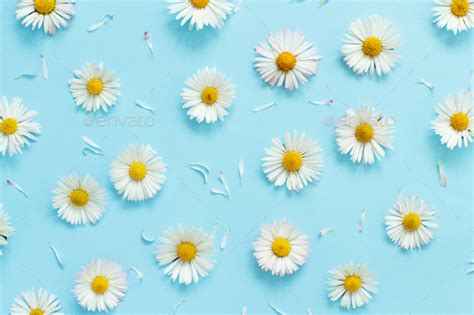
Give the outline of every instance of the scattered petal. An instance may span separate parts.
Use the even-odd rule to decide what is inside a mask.
[[[213,227],[212,231],[211,229],[210,238],[214,239],[213,238],[215,237],[217,230],[217,225],[218,227],[217,222]]]
[[[146,41],[147,45],[149,49],[153,56],[154,52],[153,47],[153,44],[151,38],[148,32],[146,32],[148,31],[144,32],[144,37]]]
[[[241,315],[247,315],[247,309],[245,305],[244,305],[242,309]]]
[[[62,260],[57,250],[54,245],[50,242],[49,241],[49,245],[58,263],[61,268],[64,268]]]
[[[228,196],[226,192],[219,190],[215,188],[211,188],[211,190],[210,190],[212,194],[221,195],[228,198]]]
[[[90,33],[95,31],[99,29],[109,22],[113,20],[114,16],[110,14],[106,14],[98,21],[90,26],[88,26],[90,27],[86,30]]]
[[[274,311],[279,315],[286,315],[283,311],[278,308],[271,303],[269,303],[269,307],[273,309],[273,311]]]
[[[245,0],[239,0],[239,1],[234,7],[234,11],[233,9],[234,13],[235,13],[239,12],[243,6],[245,2]]]
[[[420,83],[428,88],[428,89],[433,90],[435,88],[434,84],[433,84],[422,79],[419,79],[419,83]]]
[[[11,180],[7,180],[6,182],[13,187],[18,191],[24,195],[26,199],[27,197],[28,199],[28,196],[25,191],[20,187],[22,186],[20,186],[13,181]]]
[[[325,228],[319,231],[319,236],[322,237],[330,233],[334,230],[334,227],[329,227]]]
[[[135,267],[133,266],[129,268],[135,273],[138,280],[141,280],[144,276],[142,272],[138,269]]]
[[[230,231],[228,228],[224,234],[222,239],[221,242],[220,247],[222,251],[226,246],[228,239]]]
[[[474,259],[471,259],[467,262],[470,264],[474,264]]]
[[[274,102],[270,102],[272,103],[268,103],[260,105],[254,108],[254,112],[257,112],[265,110],[277,104]]]
[[[101,152],[103,152],[102,151],[101,147],[97,144],[91,139],[85,136],[83,136],[81,137],[85,144],[87,145],[96,151]]]
[[[40,55],[41,59],[42,67],[42,73],[45,80],[49,79],[48,78],[48,71],[46,61],[44,55]]]
[[[94,154],[95,155],[99,155],[103,156],[104,154],[100,151],[98,151],[92,148],[88,147],[84,148],[83,147],[82,153],[85,157],[86,156],[90,153]]]
[[[224,187],[225,191],[228,197],[229,195],[230,197],[230,191],[226,180],[223,172],[221,170],[219,173],[219,179]]]
[[[307,310],[307,315],[313,315],[313,313],[310,307],[308,307]]]
[[[244,173],[244,160],[242,157],[239,162],[239,172],[240,182],[242,185]]]
[[[445,187],[447,186],[447,180],[445,175],[444,168],[442,166],[442,162],[440,159],[438,162],[438,168],[439,182],[440,186]]]
[[[153,113],[154,115],[156,112],[156,110],[153,106],[146,103],[140,100],[136,100],[135,105],[143,109],[147,110]]]
[[[330,100],[312,101],[309,101],[310,104],[317,105],[330,105],[334,103],[334,100],[330,99]]]
[[[147,236],[146,237],[145,231],[143,228],[141,235],[142,239],[147,243],[152,243],[156,241],[156,236],[151,237]]]
[[[193,170],[196,171],[202,175],[204,179],[204,183],[207,184],[208,182],[208,174],[205,169],[202,168],[196,165],[189,165],[188,167]]]
[[[195,166],[203,168],[209,175],[210,171],[210,170],[208,166],[204,164],[193,162],[195,163],[190,163],[189,166]]]
[[[173,313],[176,314],[177,311],[180,306],[189,301],[185,299],[183,299],[183,300],[179,302],[175,305]]]
[[[360,217],[359,224],[359,232],[363,232],[363,231],[365,227],[365,210],[363,210]]]
[[[468,274],[474,273],[474,268],[473,268],[469,270],[465,273]]]
[[[15,78],[15,80],[24,79],[22,78],[27,79],[33,79],[37,77],[37,74],[31,73],[23,73],[21,74]]]

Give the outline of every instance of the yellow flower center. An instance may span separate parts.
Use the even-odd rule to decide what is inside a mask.
[[[81,189],[74,189],[69,196],[71,203],[72,203],[77,206],[80,207],[84,206],[89,200],[89,196],[87,192],[85,190]]]
[[[214,87],[208,87],[204,88],[201,94],[201,101],[210,106],[216,103],[218,99],[219,94],[218,90]]]
[[[273,241],[272,246],[272,250],[275,255],[279,257],[286,257],[290,253],[291,247],[291,246],[288,240],[284,238],[280,237],[278,237]]]
[[[470,6],[468,0],[453,0],[451,4],[451,11],[455,16],[462,17],[466,16],[469,12]]]
[[[100,275],[96,277],[95,277],[92,282],[91,284],[91,288],[94,293],[99,294],[103,294],[108,291],[109,285],[109,280],[104,276]]]
[[[282,164],[285,169],[289,171],[298,171],[301,167],[303,163],[303,159],[302,155],[298,152],[294,151],[289,151],[291,152],[288,152],[284,155],[282,160]]]
[[[286,51],[279,54],[276,60],[276,64],[279,70],[286,72],[291,71],[295,66],[297,61],[296,57],[290,52]]]
[[[468,128],[470,122],[469,117],[464,113],[460,112],[451,116],[450,120],[450,124],[452,128],[458,131],[463,131]]]
[[[361,288],[362,281],[361,280],[359,276],[355,275],[349,275],[351,276],[347,276],[344,281],[344,288],[348,291],[352,293],[353,292],[355,292]]]
[[[56,0],[34,0],[34,7],[36,11],[44,15],[49,14],[54,11],[56,3]]]
[[[378,38],[374,36],[365,39],[364,43],[363,41],[362,49],[365,55],[372,57],[376,57],[377,56],[381,53],[383,49],[382,45],[382,41]]]
[[[177,253],[179,257],[182,261],[188,262],[192,260],[196,257],[197,253],[197,251],[196,246],[192,243],[188,242],[184,242],[179,245],[177,249]]]
[[[0,130],[3,134],[7,135],[11,135],[15,133],[18,129],[18,123],[16,119],[12,118],[7,118],[0,122]]]
[[[90,94],[95,95],[99,95],[103,90],[103,83],[100,79],[96,78],[92,78],[94,79],[90,79],[87,84],[87,89],[89,93]]]
[[[363,143],[370,142],[373,137],[374,133],[374,129],[373,128],[370,124],[366,123],[360,123],[356,128],[355,132],[355,136],[357,140]]]
[[[206,7],[208,5],[209,1],[210,0],[190,0],[191,4],[196,8],[198,9],[202,9]]]
[[[412,232],[418,229],[421,223],[421,216],[415,213],[407,213],[403,218],[403,219],[402,223],[406,230]]]
[[[29,313],[29,315],[44,315],[45,313],[42,309],[38,308],[33,308],[35,309],[31,309]]]
[[[129,168],[129,176],[135,181],[139,181],[143,179],[146,176],[147,172],[146,166],[143,163],[139,162],[134,162],[136,163],[132,163]]]

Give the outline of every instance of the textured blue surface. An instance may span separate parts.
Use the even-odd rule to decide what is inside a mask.
[[[450,151],[443,147],[429,128],[434,115],[432,108],[446,96],[469,88],[472,68],[472,32],[455,36],[432,25],[431,1],[401,2],[362,2],[332,1],[321,8],[318,1],[248,1],[239,13],[231,17],[222,30],[208,30],[190,33],[166,14],[164,2],[78,2],[76,15],[70,27],[51,37],[21,27],[14,17],[15,1],[2,1],[0,8],[1,83],[0,94],[8,97],[21,96],[28,107],[39,111],[43,134],[22,156],[13,159],[1,158],[1,197],[17,231],[0,261],[0,313],[6,313],[15,295],[24,289],[43,287],[59,295],[66,313],[82,311],[71,293],[75,273],[91,259],[101,257],[116,260],[126,269],[134,265],[146,274],[141,283],[130,273],[128,294],[114,313],[169,313],[180,300],[189,300],[178,309],[184,313],[238,313],[245,304],[250,313],[272,313],[267,302],[273,303],[288,313],[303,313],[309,305],[316,313],[347,313],[326,298],[327,269],[350,261],[367,263],[381,283],[374,301],[356,313],[472,313],[473,277],[465,275],[472,252],[472,148]],[[196,286],[183,287],[172,283],[154,261],[152,245],[144,244],[140,237],[141,230],[158,235],[167,227],[179,224],[201,226],[209,230],[218,222],[217,242],[228,227],[233,231],[226,249],[218,252],[216,269]],[[307,85],[292,93],[266,87],[252,67],[255,44],[266,39],[267,34],[286,27],[305,32],[308,40],[314,42],[323,58],[318,73]],[[339,51],[342,37],[353,19],[379,13],[393,22],[403,37],[400,65],[385,78],[356,77],[343,63]],[[347,106],[375,104],[396,119],[395,149],[382,162],[370,167],[353,165],[348,158],[338,154],[333,127],[324,123],[342,115]],[[260,159],[273,138],[295,128],[305,131],[319,142],[325,151],[325,168],[321,181],[296,194],[272,187],[262,173]],[[110,163],[120,149],[132,143],[148,143],[153,145],[169,166],[168,180],[156,199],[135,204],[122,201],[114,191],[107,176]],[[252,256],[251,242],[256,238],[260,224],[284,216],[311,236],[311,255],[305,266],[293,276],[277,279],[260,271]],[[181,106],[179,94],[187,77],[206,65],[216,66],[229,76],[237,86],[237,100],[224,122],[213,125],[199,125],[189,120]],[[384,214],[395,201],[401,185],[406,193],[422,195],[438,213],[440,226],[432,243],[420,251],[402,252],[385,237]],[[59,219],[50,205],[51,191],[58,179],[71,171],[94,176],[108,192],[109,206],[102,220],[95,226],[72,227]],[[67,83],[75,70],[87,61],[101,61],[121,78],[123,95],[104,122],[75,108]],[[209,188],[218,185],[217,173],[220,169],[227,175],[232,194],[230,200],[209,194]],[[13,80],[22,72],[40,72],[40,53],[46,56],[51,79]],[[209,186],[204,186],[201,178],[186,167],[189,162],[205,162],[213,169]],[[82,134],[94,139],[104,148],[105,156],[82,156]],[[115,20],[91,35],[86,28],[106,13],[115,14]],[[442,189],[437,183],[436,162],[443,159],[449,187]],[[134,106],[136,98],[158,106],[158,114],[154,116]],[[49,240],[53,242],[63,257],[65,268],[59,269],[48,245]],[[28,199],[4,184],[6,179],[16,180],[30,195]],[[157,54],[152,58],[143,39],[143,31],[150,31]],[[237,166],[241,155],[246,159],[246,172],[243,186],[239,184]],[[359,234],[357,227],[361,209],[366,209],[367,226],[365,233]],[[333,107],[312,107],[307,100],[335,99]],[[275,100],[278,106],[256,114],[252,112],[254,106]],[[433,92],[416,83],[421,77],[437,85]],[[332,225],[336,231],[318,240],[317,231]],[[133,123],[141,114],[142,118],[142,127]]]

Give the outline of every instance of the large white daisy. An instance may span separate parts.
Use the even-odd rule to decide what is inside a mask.
[[[8,214],[4,211],[4,206],[0,202],[0,247],[7,246],[8,244],[8,238],[14,233],[14,229],[11,227],[10,218]],[[1,249],[0,252],[1,254]]]
[[[372,294],[376,292],[378,283],[375,277],[368,268],[362,265],[350,263],[348,263],[343,266],[340,266],[330,271],[330,276],[327,281],[330,300],[335,301],[341,299],[340,306],[346,308],[357,308],[366,304],[372,300]]]
[[[37,292],[33,289],[23,292],[15,298],[13,303],[10,308],[10,315],[63,315],[64,313],[60,312],[61,306],[57,296],[48,292],[48,291],[40,288]]]
[[[166,0],[170,5],[168,6],[169,14],[176,14],[176,20],[182,19],[181,22],[181,26],[185,25],[189,20],[188,29],[191,30],[196,26],[196,30],[200,30],[209,25],[214,28],[220,28],[223,26],[228,14],[230,14],[233,8],[233,4],[231,2],[224,0]]]
[[[59,28],[68,26],[68,20],[70,20],[75,13],[75,7],[74,9],[75,0],[21,0],[17,3],[16,18],[17,20],[22,19],[21,24],[28,28],[31,24],[33,30],[43,27],[45,32],[54,35]]]
[[[305,41],[305,35],[301,32],[293,32],[287,29],[285,29],[277,33],[269,34],[268,39],[269,46],[265,43],[261,43],[255,48],[258,55],[255,60],[255,67],[261,76],[262,79],[272,87],[276,84],[281,87],[284,84],[285,89],[292,90],[298,88],[299,83],[305,84],[309,77],[315,74],[321,57],[317,55],[317,50],[312,43]]]
[[[173,281],[179,280],[179,283],[188,285],[192,283],[198,283],[199,277],[203,278],[207,276],[209,271],[213,269],[215,262],[214,258],[215,254],[215,246],[211,237],[200,229],[194,227],[190,228],[180,226],[175,230],[170,228],[165,231],[163,236],[160,238],[161,244],[156,247],[156,259],[160,266],[168,265],[164,271],[165,274],[170,275]]]
[[[79,304],[86,310],[90,312],[100,311],[108,311],[117,307],[119,303],[125,296],[127,289],[127,277],[119,264],[113,261],[102,259],[97,259],[92,261],[87,265],[82,267],[82,271],[77,273],[73,293]]]
[[[215,67],[210,69],[206,67],[200,70],[194,75],[185,81],[186,86],[181,94],[184,103],[183,108],[188,108],[187,114],[191,119],[195,119],[199,123],[205,120],[208,123],[216,122],[218,119],[222,121],[228,114],[228,110],[231,106],[235,98],[235,88],[231,81],[225,77],[225,75],[218,71]]]
[[[71,174],[60,179],[53,191],[52,207],[58,210],[58,217],[74,225],[79,224],[96,223],[102,216],[105,210],[106,204],[106,193],[104,189],[100,187],[97,181],[88,175],[84,176],[80,176],[75,174]]]
[[[339,120],[336,126],[337,143],[341,154],[346,154],[350,153],[352,162],[373,164],[376,157],[378,161],[385,156],[384,148],[392,149],[392,145],[394,136],[394,121],[392,117],[383,118],[383,113],[370,106],[362,106],[358,108],[346,110],[346,115]]]
[[[368,72],[372,75],[376,72],[379,76],[383,74],[387,74],[396,64],[399,58],[397,50],[400,46],[400,36],[390,22],[379,16],[372,16],[366,19],[359,19],[352,23],[343,41],[344,43],[341,48],[341,51],[344,56],[344,61],[356,74],[363,74]]]
[[[436,5],[433,9],[434,13],[435,21],[438,27],[447,29],[451,31],[455,34],[459,32],[467,30],[473,27],[474,23],[474,0],[433,0]]]
[[[285,219],[279,221],[275,221],[271,224],[263,224],[260,230],[261,234],[253,244],[254,251],[254,255],[260,267],[263,271],[271,271],[272,275],[283,276],[291,274],[299,269],[306,261],[309,255],[309,237],[301,234],[300,230],[294,227]]]
[[[275,186],[281,186],[286,183],[287,189],[299,191],[314,180],[319,180],[323,167],[323,151],[315,140],[308,138],[303,132],[300,136],[296,130],[295,130],[292,136],[288,131],[285,136],[285,144],[278,138],[273,138],[274,147],[265,148],[266,157],[262,158],[263,164],[263,171],[266,175],[269,181],[274,183]]]
[[[162,159],[150,145],[132,145],[118,153],[117,159],[112,162],[109,174],[113,185],[117,191],[125,199],[132,201],[140,201],[154,197],[161,188],[165,181],[166,164],[162,163]]]
[[[40,125],[33,121],[37,116],[37,112],[33,110],[29,111],[23,104],[21,98],[17,97],[13,98],[10,105],[6,97],[2,97],[0,108],[0,149],[3,157],[7,151],[10,157],[18,154],[22,154],[22,150],[25,146],[30,144],[30,141],[37,141],[36,135],[41,134]]]
[[[461,92],[454,96],[447,96],[444,100],[435,110],[438,115],[436,119],[432,121],[432,128],[441,138],[441,143],[446,144],[449,149],[453,149],[456,147],[468,146],[469,143],[473,141],[473,129],[474,115],[472,103],[472,92]]]
[[[94,63],[87,63],[82,69],[73,71],[76,78],[69,81],[71,93],[75,100],[76,105],[82,107],[86,112],[92,111],[94,112],[101,108],[105,112],[107,112],[109,107],[113,106],[116,102],[117,98],[120,94],[119,89],[120,85],[119,80],[114,73],[107,71],[101,63],[98,65]]]

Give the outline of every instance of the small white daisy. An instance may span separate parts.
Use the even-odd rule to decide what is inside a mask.
[[[385,156],[384,148],[392,149],[392,145],[394,136],[394,121],[392,117],[383,118],[383,113],[370,106],[362,106],[358,108],[346,110],[346,115],[339,120],[336,126],[337,141],[339,148],[339,152],[344,155],[350,153],[352,162],[373,164],[376,157],[378,161]]]
[[[438,27],[443,28],[445,27],[446,29],[451,31],[455,34],[462,31],[468,30],[473,27],[474,23],[474,0],[433,0],[436,5],[433,9],[434,13],[435,21]]]
[[[179,283],[188,285],[193,282],[197,285],[199,277],[203,278],[207,276],[209,271],[213,269],[215,262],[214,258],[215,254],[215,246],[211,237],[200,229],[194,227],[190,228],[179,226],[176,230],[170,228],[165,231],[163,236],[160,238],[161,244],[156,247],[156,259],[160,266],[168,265],[164,271],[165,275],[170,275],[173,281],[179,279]]]
[[[4,210],[3,204],[0,203],[0,247],[7,246],[8,244],[8,238],[13,234],[15,230],[11,227],[10,218],[9,216]],[[1,254],[1,249],[0,252]]]
[[[474,114],[472,104],[472,92],[461,92],[454,96],[447,96],[444,100],[435,110],[438,115],[436,119],[432,121],[432,128],[437,135],[441,136],[441,143],[446,144],[449,149],[453,149],[456,147],[467,147],[469,143],[473,141],[473,133],[472,124],[474,121]]]
[[[261,76],[262,79],[272,87],[276,84],[281,87],[284,84],[285,89],[292,90],[298,88],[299,83],[305,84],[310,76],[315,75],[321,57],[317,55],[317,50],[312,43],[305,41],[305,35],[301,32],[293,32],[287,29],[274,34],[269,34],[268,39],[269,46],[265,43],[261,43],[255,48],[258,55],[255,60],[255,67]]]
[[[208,123],[213,123],[219,120],[223,121],[224,117],[228,115],[228,110],[232,105],[235,98],[235,86],[220,72],[215,68],[210,68],[206,67],[200,70],[194,75],[185,81],[186,86],[181,94],[184,103],[183,108],[189,108],[187,112],[190,119],[195,119],[199,123],[205,120]]]
[[[309,138],[303,133],[299,136],[297,131],[295,130],[292,136],[288,131],[285,136],[285,144],[278,138],[273,138],[274,147],[265,148],[266,157],[262,158],[263,164],[263,171],[270,182],[274,182],[274,186],[281,186],[286,183],[287,189],[299,191],[314,180],[319,180],[323,167],[323,151],[315,140]]]
[[[223,26],[228,14],[230,14],[233,8],[233,4],[231,2],[224,0],[166,0],[170,4],[168,7],[168,14],[176,14],[176,20],[182,19],[181,22],[181,26],[185,25],[189,20],[188,29],[191,30],[196,26],[196,30],[200,30],[209,25],[214,28],[220,28]]]
[[[162,159],[150,145],[132,145],[118,153],[117,159],[112,162],[109,174],[112,182],[117,192],[123,196],[123,198],[132,201],[140,201],[154,197],[161,188],[165,181],[166,164],[162,163]]]
[[[264,271],[271,271],[271,275],[281,276],[289,275],[298,270],[306,261],[309,255],[309,237],[301,234],[300,230],[294,227],[285,219],[279,221],[275,221],[271,224],[266,224],[262,225],[260,235],[253,244],[254,254],[260,268]]]
[[[86,310],[90,312],[100,311],[99,312],[112,310],[117,307],[119,303],[125,296],[127,289],[127,277],[119,264],[113,261],[102,259],[97,259],[92,261],[87,265],[82,267],[82,271],[76,274],[76,278],[73,293],[79,304]]]
[[[358,264],[348,263],[347,265],[341,266],[329,271],[331,275],[326,282],[329,286],[329,297],[333,302],[341,299],[340,306],[348,309],[352,307],[353,309],[363,306],[372,300],[372,294],[376,292],[378,283],[374,275],[369,271],[367,267]]]
[[[75,0],[21,0],[17,3],[16,18],[17,20],[22,19],[21,24],[28,28],[31,24],[33,30],[43,27],[45,32],[54,35],[59,28],[68,26],[68,20],[70,20],[75,13],[75,7],[74,9]]]
[[[53,208],[58,210],[58,217],[74,225],[81,224],[96,223],[102,216],[105,210],[106,204],[106,193],[104,189],[100,187],[97,181],[88,175],[84,176],[80,176],[75,174],[71,174],[60,179],[53,191],[54,196],[52,200],[52,204]]]
[[[409,196],[405,198],[400,197],[396,203],[394,209],[387,210],[389,214],[385,218],[385,223],[388,237],[398,246],[404,249],[417,249],[428,244],[433,239],[433,235],[429,228],[437,228],[439,226],[431,221],[437,218],[435,216],[435,211],[430,208],[425,200],[421,200],[421,202],[417,196]]]
[[[71,93],[75,100],[76,105],[88,112],[92,111],[95,112],[100,109],[107,113],[109,107],[113,106],[116,102],[117,98],[120,94],[119,89],[120,85],[119,80],[114,73],[107,71],[101,63],[98,65],[94,63],[87,63],[82,69],[73,71],[76,78],[69,81]]]
[[[389,72],[394,68],[399,58],[397,50],[400,46],[400,36],[390,22],[378,16],[372,16],[364,20],[359,19],[351,24],[348,32],[345,36],[341,50],[344,57],[344,62],[356,73],[360,75],[369,72],[372,76],[375,72],[380,76]]]
[[[60,312],[61,306],[57,296],[48,292],[48,291],[40,288],[37,292],[33,289],[23,292],[15,298],[14,302],[10,308],[10,315],[63,315],[64,313]]]

